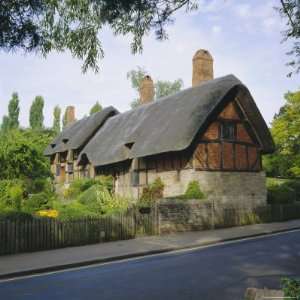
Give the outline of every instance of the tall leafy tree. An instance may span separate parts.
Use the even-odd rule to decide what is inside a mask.
[[[39,131],[27,129],[25,130],[17,129],[13,129],[6,132],[0,132],[0,179],[33,178],[31,179],[40,178],[45,178],[50,176],[50,170],[49,159],[43,155],[43,151],[53,138],[53,132],[49,131]]]
[[[102,107],[100,103],[97,101],[90,110],[90,115],[92,115],[92,114],[97,112],[102,111]]]
[[[14,92],[10,101],[9,100],[8,109],[8,116],[4,116],[3,119],[1,128],[4,130],[12,129],[20,127],[19,126],[19,115],[20,111],[18,94],[15,92]]]
[[[155,91],[155,98],[156,100],[161,98],[165,96],[171,95],[179,91],[183,88],[183,83],[182,79],[178,79],[174,81],[170,81],[158,80],[154,83]],[[132,88],[136,90],[138,94],[142,79],[149,73],[145,70],[145,68],[138,66],[137,69],[129,71],[127,74],[127,79],[130,80]],[[130,104],[132,108],[133,108],[137,107],[140,103],[140,101],[139,97],[136,97]]]
[[[62,120],[62,128],[64,129],[66,127],[67,123],[67,109],[66,109],[63,115]]]
[[[54,50],[62,52],[68,49],[73,56],[84,61],[82,68],[84,72],[89,68],[99,71],[98,59],[103,57],[104,53],[100,38],[100,32],[107,24],[112,29],[115,35],[132,35],[131,49],[134,54],[143,50],[142,41],[143,37],[153,31],[158,40],[167,39],[166,26],[173,22],[173,17],[176,11],[181,9],[187,12],[197,8],[200,0],[145,0],[141,1],[133,0],[103,0],[99,1],[91,0],[79,0],[75,1],[65,0],[9,0],[0,2],[0,50],[13,51],[20,49],[26,52],[39,52],[46,56],[50,52]],[[297,58],[290,63],[299,71],[300,66],[299,57],[300,52],[299,39],[300,34],[299,23],[300,15],[299,0],[280,0],[279,9],[282,15],[287,21],[288,30],[285,35],[286,39],[295,40],[294,47],[291,52]],[[202,5],[209,5],[209,1],[201,1]]]
[[[42,96],[36,96],[31,106],[30,110],[30,114],[29,119],[30,127],[33,129],[39,130],[43,128],[44,117],[43,112],[44,104],[44,100]]]
[[[53,114],[53,126],[52,128],[55,133],[59,133],[61,129],[60,123],[61,121],[61,109],[58,105],[54,107]]]
[[[9,130],[10,125],[9,124],[9,117],[5,115],[6,116],[3,116],[1,127],[1,130],[5,132],[8,130]]]
[[[282,16],[286,21],[287,29],[284,33],[285,40],[289,40],[293,41],[292,49],[287,53],[294,58],[287,64],[292,67],[295,73],[300,73],[300,0],[280,0],[280,5],[279,10]],[[291,72],[287,75],[291,76],[293,72]]]
[[[290,92],[285,95],[286,104],[281,108],[279,112],[274,118],[271,129],[276,146],[276,150],[274,154],[269,155],[264,158],[264,163],[267,173],[272,176],[295,177],[300,177],[300,101],[300,91],[292,93]]]
[[[158,80],[155,84],[155,94],[157,99],[173,94],[181,90],[183,86],[183,81],[182,79],[178,79],[172,82],[170,81],[164,81]]]
[[[171,16],[179,9],[183,7],[187,10],[192,9],[198,1],[194,0],[145,0],[141,1],[133,0],[104,0],[100,1],[88,0],[71,1],[67,0],[10,0],[8,1],[0,1],[0,48],[11,51],[21,49],[25,51],[40,52],[45,55],[54,50],[59,51],[69,50],[74,57],[84,60],[83,67],[84,72],[90,67],[97,72],[98,68],[97,60],[104,54],[100,39],[100,32],[104,26],[110,26],[115,35],[132,35],[131,50],[135,53],[142,50],[142,38],[153,29],[158,39],[166,39],[165,26],[172,21]]]

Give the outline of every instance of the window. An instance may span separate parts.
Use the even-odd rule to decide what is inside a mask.
[[[68,173],[73,173],[74,169],[73,171],[73,163],[68,163],[67,168]]]
[[[229,122],[225,122],[221,124],[221,135],[222,139],[230,140],[234,140],[235,139],[236,125],[235,123]]]
[[[136,170],[135,170],[131,172],[131,185],[134,186],[138,186],[139,184],[139,172]]]
[[[60,164],[56,165],[56,176],[60,176],[60,165],[58,165]]]

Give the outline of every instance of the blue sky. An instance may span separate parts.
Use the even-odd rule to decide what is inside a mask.
[[[12,93],[16,91],[19,95],[21,106],[20,122],[24,126],[28,126],[28,116],[31,102],[36,95],[42,95],[45,99],[45,124],[49,127],[52,123],[52,112],[55,105],[60,105],[63,109],[68,105],[75,105],[77,119],[87,114],[91,106],[98,100],[104,106],[112,105],[121,111],[129,110],[129,104],[136,95],[126,77],[126,72],[141,65],[146,68],[154,80],[159,79],[168,80],[183,79],[185,88],[191,86],[191,78],[192,70],[191,59],[196,50],[203,47],[210,51],[214,58],[215,77],[231,74],[236,75],[248,87],[267,122],[271,121],[273,116],[283,103],[283,94],[289,91],[294,91],[300,88],[299,74],[287,79],[289,68],[285,66],[289,59],[285,54],[289,49],[289,43],[281,43],[282,37],[281,32],[286,26],[273,7],[280,3],[276,0],[253,0],[249,1],[233,0],[200,0],[199,10],[187,14],[183,11],[178,12],[175,17],[175,23],[168,27],[169,40],[160,42],[151,34],[144,39],[144,50],[142,54],[132,55],[130,51],[130,36],[122,37],[115,37],[107,27],[100,34],[106,57],[100,62],[100,71],[97,75],[89,71],[86,75],[81,73],[81,62],[72,58],[68,52],[62,53],[52,53],[46,59],[36,55],[16,53],[11,54],[0,52],[0,118],[7,113],[7,105]]]

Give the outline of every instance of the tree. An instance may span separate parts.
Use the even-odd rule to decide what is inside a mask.
[[[63,115],[62,120],[62,128],[64,129],[66,127],[67,123],[67,109],[66,109]]]
[[[92,114],[97,112],[102,111],[102,107],[98,101],[97,101],[91,109],[90,111],[90,115],[92,115]]]
[[[103,57],[103,50],[100,39],[100,32],[104,26],[110,26],[116,35],[126,35],[131,34],[133,38],[131,45],[132,52],[136,53],[142,50],[142,37],[154,30],[157,38],[161,40],[167,37],[165,26],[172,21],[171,16],[179,9],[183,7],[188,11],[196,7],[197,0],[146,0],[142,1],[132,0],[104,0],[100,1],[90,0],[81,0],[75,1],[59,0],[11,0],[9,1],[0,1],[0,48],[8,51],[23,50],[27,52],[39,52],[45,55],[54,50],[61,52],[68,49],[74,57],[85,60],[82,67],[85,72],[89,67],[98,72],[97,60]]]
[[[181,90],[183,86],[183,82],[182,79],[178,79],[173,82],[169,81],[158,80],[154,83],[155,93],[155,98],[156,100],[161,98],[175,93]],[[127,73],[127,79],[129,79],[131,83],[132,88],[134,88],[139,94],[139,88],[142,80],[148,73],[145,69],[145,68],[138,66],[136,70],[132,70]],[[140,99],[139,98],[135,98],[130,104],[132,108],[133,108],[137,107],[140,103]]]
[[[280,110],[279,114],[275,115],[272,125],[271,131],[276,145],[276,152],[265,157],[264,162],[265,168],[268,174],[272,176],[293,177],[300,177],[300,130],[299,132],[300,124],[300,91],[293,93],[290,92],[285,95],[286,103]]]
[[[8,1],[0,1],[0,50],[13,51],[20,49],[26,52],[39,52],[45,56],[52,51],[62,52],[68,49],[74,57],[84,60],[82,68],[84,72],[91,67],[96,73],[99,69],[98,59],[103,57],[104,53],[99,34],[103,27],[109,25],[115,35],[132,35],[131,49],[133,53],[142,52],[142,38],[154,30],[157,39],[162,40],[167,39],[166,26],[173,22],[173,15],[178,9],[183,9],[187,12],[197,8],[199,0],[145,0],[141,1],[133,0],[104,0],[100,1],[90,0],[79,0],[75,1],[61,0],[12,0]],[[285,35],[286,39],[295,39],[295,43],[291,53],[296,55],[297,59],[300,55],[300,45],[298,41],[300,33],[299,24],[300,15],[299,0],[280,0],[279,10],[283,17],[287,19],[288,30]],[[290,63],[299,71],[300,63],[299,59]]]
[[[1,128],[2,130],[6,130],[16,128],[20,127],[19,126],[19,114],[20,110],[19,105],[19,101],[18,94],[15,92],[14,92],[10,101],[9,100],[8,109],[8,116],[4,116],[3,119]]]
[[[60,127],[61,114],[61,110],[59,106],[58,105],[54,107],[53,116],[53,126],[52,128],[53,130],[56,134],[59,133],[61,128]]]
[[[33,179],[38,178],[45,178],[50,176],[50,170],[49,159],[43,155],[43,151],[53,138],[53,132],[49,131],[39,131],[28,129],[24,130],[18,129],[13,129],[6,132],[0,132],[0,179],[18,179],[29,178]]]
[[[9,124],[9,117],[7,116],[3,116],[2,124],[1,125],[1,129],[2,131],[6,131],[9,130],[10,125]]]
[[[156,92],[155,90],[156,98],[158,99],[175,93],[180,91],[181,90],[183,86],[183,82],[182,79],[178,79],[173,82],[169,81],[162,81],[158,80],[155,84],[155,86]]]
[[[295,41],[291,50],[288,54],[295,57],[287,64],[292,67],[293,67],[296,73],[300,73],[300,40],[299,42],[300,34],[300,0],[280,0],[281,5],[279,9],[282,17],[286,19],[287,30],[284,33],[284,40],[290,40]],[[293,72],[290,72],[287,76],[291,76]]]
[[[31,106],[30,111],[29,121],[30,125],[31,128],[37,130],[41,130],[43,127],[44,118],[43,113],[44,104],[44,100],[42,96],[36,96]]]

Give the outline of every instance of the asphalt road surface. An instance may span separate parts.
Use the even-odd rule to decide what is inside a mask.
[[[282,234],[203,248],[159,255],[114,263],[107,264],[32,277],[0,282],[0,300],[18,299],[27,300],[51,300],[58,299],[69,300],[108,299],[169,300],[189,299],[206,300],[216,299],[229,300],[242,300],[246,287],[258,287],[279,288],[281,277],[290,276],[300,276],[300,230]]]

